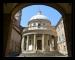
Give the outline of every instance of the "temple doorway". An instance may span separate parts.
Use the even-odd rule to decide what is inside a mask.
[[[42,50],[42,41],[41,40],[37,40],[37,50]]]

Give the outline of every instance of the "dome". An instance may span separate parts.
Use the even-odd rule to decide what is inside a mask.
[[[48,20],[49,19],[45,16],[41,14],[43,13],[40,11],[37,13],[38,14],[33,16],[29,19],[31,20],[40,19]]]

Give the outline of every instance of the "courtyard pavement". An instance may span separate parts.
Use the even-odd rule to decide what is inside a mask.
[[[16,57],[68,57],[56,51],[51,51],[53,52],[45,52],[41,53],[43,52],[31,53],[22,53],[18,56]]]

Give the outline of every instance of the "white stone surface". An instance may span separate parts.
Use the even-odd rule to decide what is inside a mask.
[[[48,18],[39,12],[38,11],[37,15],[32,16],[30,19],[31,20],[37,19],[41,19],[48,20]]]
[[[42,15],[35,15],[31,18],[30,19],[30,20],[39,19],[49,20],[48,19],[46,16]]]
[[[32,50],[32,45],[29,45],[29,50]]]

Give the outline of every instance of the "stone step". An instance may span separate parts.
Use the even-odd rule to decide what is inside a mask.
[[[42,52],[32,53],[23,53],[18,56],[19,57],[51,57],[60,56],[58,57],[63,56],[64,56],[64,55],[58,52],[54,51],[50,52],[46,52],[40,53]]]

